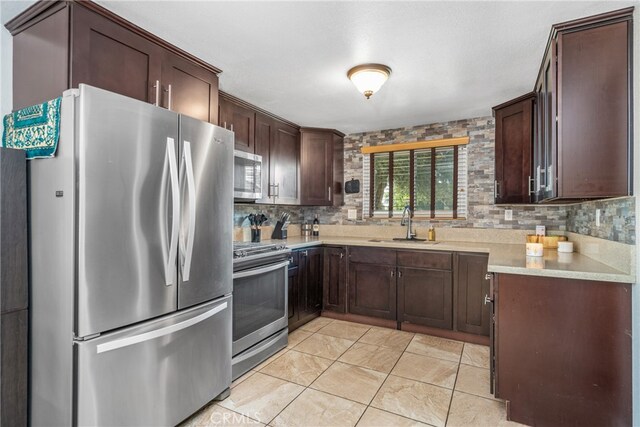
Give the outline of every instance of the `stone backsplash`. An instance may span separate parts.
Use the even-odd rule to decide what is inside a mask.
[[[468,153],[468,183],[467,192],[468,211],[466,219],[448,220],[416,220],[416,227],[425,227],[432,223],[437,228],[475,228],[533,230],[536,225],[545,225],[549,231],[570,231],[616,241],[635,244],[635,210],[633,198],[616,199],[570,205],[529,205],[497,206],[493,204],[495,122],[492,117],[479,117],[469,119],[403,128],[383,130],[349,135],[344,138],[344,180],[357,179],[363,180],[363,164],[362,147],[434,139],[469,136]],[[300,223],[305,220],[310,222],[317,213],[321,224],[350,225],[398,225],[399,219],[362,218],[363,199],[362,192],[355,194],[345,194],[343,207],[305,207],[235,204],[234,226],[239,227],[249,213],[264,212],[268,217],[276,219],[282,211],[290,212],[292,224]],[[594,227],[595,219],[594,203],[602,210],[602,225],[598,228]],[[347,220],[348,209],[356,209],[357,220]],[[505,208],[513,211],[512,220],[508,221],[504,219]]]
[[[635,197],[624,197],[619,198],[595,201],[583,202],[579,204],[568,206],[567,213],[567,231],[589,236],[630,244],[635,244]],[[600,216],[600,226],[596,226],[596,210],[601,209]]]

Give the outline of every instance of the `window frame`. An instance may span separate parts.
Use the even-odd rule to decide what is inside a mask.
[[[431,157],[430,178],[430,208],[428,216],[422,215],[416,218],[445,219],[460,219],[458,209],[458,200],[460,196],[459,161],[459,143],[450,144],[442,143],[447,140],[433,141],[427,141],[423,143],[431,143],[426,147],[415,147],[420,143],[414,143],[372,147],[368,147],[367,151],[363,150],[363,155],[369,155],[369,171],[368,190],[369,218],[394,218],[393,188],[394,170],[393,161],[395,152],[409,152],[409,204],[411,211],[415,213],[415,150],[423,151],[430,150]],[[453,148],[453,190],[451,217],[444,217],[436,216],[436,148]],[[375,155],[384,153],[389,155],[388,168],[389,206],[387,215],[383,216],[376,212],[374,204],[375,196]],[[404,145],[408,149],[401,149]]]

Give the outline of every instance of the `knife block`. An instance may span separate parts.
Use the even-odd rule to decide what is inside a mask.
[[[274,228],[271,238],[274,239],[287,239],[287,229],[282,227],[285,225],[282,222],[278,221],[277,222]]]

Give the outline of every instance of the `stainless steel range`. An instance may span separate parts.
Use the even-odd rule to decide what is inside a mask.
[[[288,341],[288,267],[291,250],[283,243],[234,243],[233,260],[233,315],[232,378],[236,379],[287,345]]]

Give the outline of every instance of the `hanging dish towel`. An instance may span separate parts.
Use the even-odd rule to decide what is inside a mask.
[[[27,159],[54,157],[57,148],[59,137],[61,97],[38,105],[25,108],[6,115],[3,120],[4,128],[2,146],[9,148],[25,150]]]

